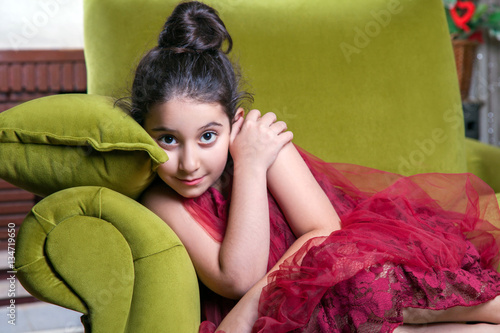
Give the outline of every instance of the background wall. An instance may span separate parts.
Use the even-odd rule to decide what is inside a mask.
[[[79,49],[83,48],[83,0],[0,0],[0,49],[7,50],[40,49]]]

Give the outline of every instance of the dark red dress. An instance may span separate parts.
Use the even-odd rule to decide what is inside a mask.
[[[406,177],[355,165],[326,163],[303,151],[299,150],[313,174],[330,199],[341,219],[342,228],[327,237],[313,238],[269,276],[269,284],[263,289],[259,305],[259,317],[252,332],[391,332],[403,322],[402,309],[409,307],[441,310],[455,306],[471,306],[486,302],[500,294],[500,275],[496,270],[499,263],[500,230],[493,225],[500,225],[500,212],[495,194],[491,188],[473,174],[425,174]],[[229,202],[217,190],[211,189],[200,197],[185,201],[186,208],[215,240],[223,241]],[[271,242],[268,269],[273,266],[296,239],[276,203],[269,195],[270,210]],[[212,332],[235,303],[202,288],[202,324],[199,332]]]

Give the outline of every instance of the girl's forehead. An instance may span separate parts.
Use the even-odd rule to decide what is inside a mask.
[[[222,106],[218,103],[202,103],[189,100],[178,99],[174,99],[164,103],[158,104],[151,108],[150,112],[146,120],[146,126],[151,127],[157,125],[162,125],[172,127],[174,126],[189,127],[203,126],[210,123],[215,122],[225,125],[229,125],[229,120]]]

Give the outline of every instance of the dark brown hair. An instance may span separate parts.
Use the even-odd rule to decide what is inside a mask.
[[[195,1],[180,3],[168,18],[158,39],[158,45],[149,51],[141,60],[136,70],[130,98],[130,112],[133,118],[142,125],[147,114],[151,107],[159,103],[164,103],[174,98],[181,98],[188,99],[203,103],[218,103],[222,105],[231,122],[237,109],[245,99],[252,100],[251,94],[240,90],[241,77],[234,67],[227,55],[232,49],[232,40],[224,24],[214,9],[202,3]],[[221,50],[225,42],[227,49]]]

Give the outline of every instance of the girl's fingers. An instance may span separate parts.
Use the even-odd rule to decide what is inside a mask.
[[[269,126],[273,125],[276,121],[277,120],[277,116],[272,112],[268,112],[261,117],[260,121],[261,121],[265,124],[269,125]]]
[[[275,133],[279,134],[287,130],[287,125],[285,122],[281,121],[277,121],[271,125],[271,127],[274,131]]]
[[[282,147],[284,146],[293,140],[293,134],[291,131],[287,131],[278,135],[278,139],[282,145]]]
[[[261,114],[259,110],[254,109],[250,111],[249,111],[245,118],[248,121],[257,121],[261,116]]]
[[[284,145],[292,140],[293,136],[292,132],[287,131],[287,124],[283,121],[277,121],[277,116],[273,112],[269,112],[262,115],[259,110],[253,109],[244,117],[242,116],[233,123],[233,128],[231,134],[231,142],[233,142],[240,133],[245,137],[250,136],[254,137],[256,135],[262,138],[264,133],[267,132],[269,134],[273,133],[280,138],[276,142],[279,146]],[[259,126],[252,126],[257,125]]]

